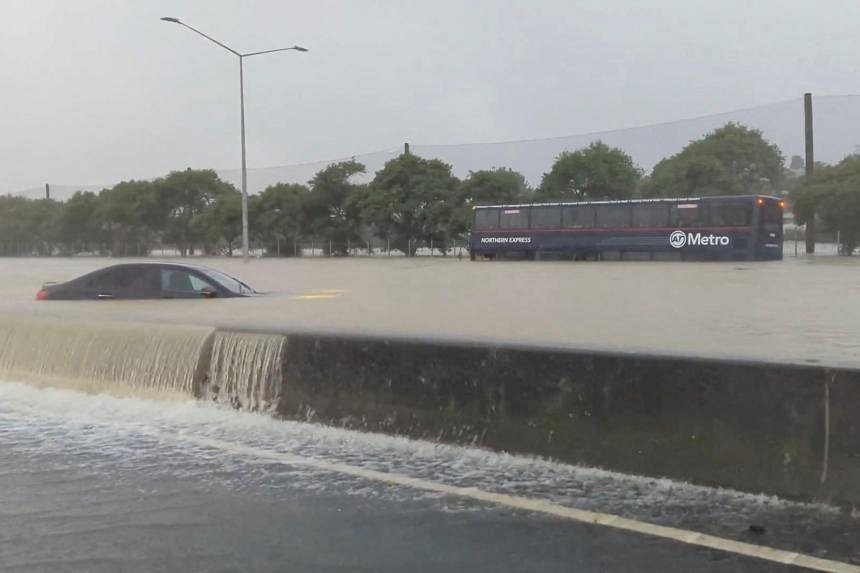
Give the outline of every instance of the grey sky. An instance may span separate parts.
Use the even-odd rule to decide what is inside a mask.
[[[243,52],[299,43],[311,49],[306,55],[292,52],[255,57],[245,65],[249,167],[258,167],[329,159],[396,147],[404,141],[432,144],[523,139],[597,131],[690,117],[797,97],[806,90],[825,95],[860,92],[860,3],[853,1],[665,1],[661,2],[561,1],[232,1],[3,1],[0,31],[0,193],[48,183],[99,184],[135,177],[150,177],[186,167],[236,168],[239,164],[238,63],[234,57],[187,30],[158,20],[162,15],[176,16]]]

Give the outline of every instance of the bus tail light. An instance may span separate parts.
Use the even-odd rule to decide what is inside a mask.
[[[785,202],[786,201],[783,200],[779,201],[779,206],[780,208],[784,208],[785,206]]]
[[[765,201],[761,198],[757,198],[756,202],[758,205],[762,205],[764,202]]]

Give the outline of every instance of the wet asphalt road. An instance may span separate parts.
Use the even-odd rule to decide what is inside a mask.
[[[285,452],[311,461],[328,461],[480,489],[549,500],[559,504],[607,512],[833,559],[856,560],[857,519],[828,509],[507,456],[499,454],[273,420],[193,403],[111,398],[0,382],[0,553],[0,570],[33,572],[198,571],[446,571],[721,571],[789,571],[801,569],[652,537],[369,480],[308,466],[283,464],[252,454],[256,451]],[[768,532],[759,537],[744,534],[745,525],[754,519],[766,524]],[[202,437],[232,446],[222,450],[200,445]]]
[[[538,572],[669,571],[793,571],[801,570],[630,533],[479,505],[451,509],[444,500],[391,501],[344,494],[290,491],[274,497],[263,493],[236,492],[224,487],[207,487],[191,479],[151,479],[145,474],[117,479],[109,475],[92,475],[74,457],[50,460],[23,459],[3,453],[0,493],[4,499],[0,522],[0,565],[4,571],[50,572],[63,571],[113,572],[120,571],[241,571],[375,572],[528,571]]]

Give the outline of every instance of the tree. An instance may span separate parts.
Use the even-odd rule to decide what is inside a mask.
[[[49,255],[53,253],[55,241],[57,240],[57,228],[56,221],[62,205],[56,201],[41,199],[30,199],[22,197],[7,196],[0,197],[0,253],[7,255]]]
[[[411,241],[422,240],[428,243],[433,242],[444,251],[448,240],[453,213],[459,199],[457,191],[459,182],[451,173],[451,166],[436,159],[429,160],[410,154],[404,154],[386,163],[382,170],[376,173],[374,179],[358,201],[364,219],[372,225],[381,238],[389,238],[394,246],[410,256],[414,255],[417,246]]]
[[[365,166],[355,161],[345,161],[330,165],[318,172],[309,183],[311,189],[304,199],[304,210],[308,231],[321,240],[325,249],[331,244],[333,253],[346,254],[349,242],[360,240],[361,216],[360,201],[358,195],[361,187],[349,181],[354,175],[365,172]]]
[[[611,147],[600,141],[591,143],[587,148],[571,152],[564,152],[557,157],[550,171],[544,174],[537,192],[538,197],[545,200],[625,199],[633,196],[641,176],[641,171],[633,162],[632,158],[620,149]]]
[[[305,201],[310,191],[306,185],[279,183],[266,188],[261,194],[250,197],[249,212],[252,223],[251,229],[255,237],[265,245],[266,252],[270,254],[289,255],[294,253],[293,249],[281,248],[282,244],[290,244],[299,240],[306,230]]]
[[[761,193],[773,194],[784,176],[784,159],[778,147],[763,138],[761,132],[736,123],[729,123],[724,126],[689,144],[679,153],[658,163],[642,186],[642,194],[648,197],[673,197],[752,194]]]
[[[82,252],[93,252],[100,251],[103,244],[108,239],[100,227],[96,214],[99,206],[99,196],[92,192],[76,191],[63,205],[58,217],[57,239],[61,244],[61,251],[65,254],[76,254]]]
[[[153,224],[160,210],[159,202],[156,190],[151,182],[133,180],[120,183],[109,189],[101,190],[93,216],[109,244],[109,250],[112,256],[146,255],[156,237]]]
[[[797,222],[809,224],[818,216],[830,229],[838,231],[840,239],[840,254],[851,255],[860,244],[860,154],[847,157],[835,166],[816,165],[813,176],[800,187],[793,195],[793,211]]]
[[[204,250],[207,254],[222,253],[232,256],[234,250],[241,239],[242,229],[242,218],[241,193],[231,185],[224,184],[217,190],[211,203],[205,206],[198,215],[191,220],[195,235],[202,237],[204,245]]]
[[[234,189],[231,185],[220,180],[214,170],[194,170],[188,169],[184,171],[174,171],[164,178],[156,180],[153,184],[157,191],[159,212],[156,221],[151,222],[154,227],[164,227],[163,239],[175,245],[181,255],[194,254],[194,245],[203,239],[200,223],[194,225],[194,219],[200,216],[206,207],[220,195]]]
[[[495,168],[495,169],[470,172],[460,185],[459,201],[452,218],[450,230],[453,235],[465,233],[471,225],[472,207],[476,205],[505,204],[524,202],[531,200],[532,190],[522,173],[506,168]]]

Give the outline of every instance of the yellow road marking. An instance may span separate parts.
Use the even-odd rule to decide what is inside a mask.
[[[316,289],[304,294],[295,296],[292,298],[307,300],[312,300],[336,298],[348,291],[341,289]]]
[[[831,573],[860,573],[860,566],[816,557],[799,553],[727,539],[694,531],[648,523],[614,515],[562,506],[546,500],[485,491],[472,487],[461,487],[408,476],[380,471],[252,447],[221,440],[187,435],[171,435],[172,438],[223,451],[290,465],[302,465],[329,472],[342,474],[379,482],[481,501],[515,509],[545,514],[565,519],[623,530],[749,557]]]
[[[338,298],[339,295],[333,294],[325,294],[321,293],[319,294],[313,294],[299,295],[293,298],[307,300],[330,299],[334,298]]]

